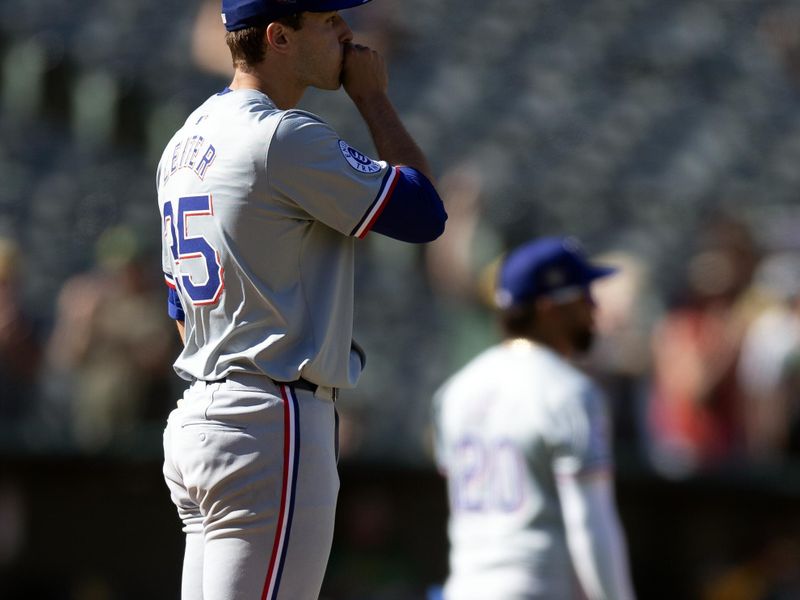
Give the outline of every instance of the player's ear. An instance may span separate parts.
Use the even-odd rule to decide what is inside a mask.
[[[265,34],[265,41],[270,49],[280,53],[286,53],[288,50],[290,41],[289,28],[278,22],[272,22],[267,27]]]

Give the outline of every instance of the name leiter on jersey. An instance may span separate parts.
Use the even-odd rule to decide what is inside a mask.
[[[191,169],[200,179],[204,179],[208,169],[213,163],[216,156],[216,151],[213,145],[205,140],[202,135],[194,135],[176,143],[173,149],[169,170],[165,172],[162,183],[166,183],[170,176],[179,170],[185,168]],[[198,156],[202,157],[198,160]]]

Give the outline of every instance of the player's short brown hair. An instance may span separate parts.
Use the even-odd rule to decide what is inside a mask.
[[[264,60],[266,49],[264,38],[268,24],[253,26],[239,30],[227,32],[225,39],[231,53],[232,62],[234,67],[244,71],[247,71]],[[276,20],[278,22],[298,31],[303,25],[303,13],[296,13]]]

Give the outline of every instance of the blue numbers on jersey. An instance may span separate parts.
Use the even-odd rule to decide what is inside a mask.
[[[195,305],[203,305],[216,304],[224,287],[223,272],[218,252],[204,235],[189,235],[190,222],[193,218],[198,221],[213,217],[213,203],[210,195],[180,197],[177,202],[177,219],[175,218],[173,202],[167,201],[164,207],[164,219],[165,235],[170,235],[170,248],[175,267],[175,280],[183,289]],[[189,261],[201,261],[203,275],[196,275],[197,268],[190,274],[181,273],[180,264]]]
[[[477,438],[470,437],[462,439],[457,445],[449,469],[451,476],[451,501],[454,510],[472,512],[513,512],[523,505],[525,475],[524,458],[514,445],[507,440],[484,440]]]

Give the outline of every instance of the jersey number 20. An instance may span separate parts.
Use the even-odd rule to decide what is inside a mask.
[[[525,475],[524,458],[514,443],[504,439],[486,440],[473,437],[465,437],[455,446],[453,459],[449,467],[452,475],[451,482],[451,501],[454,510],[470,512],[492,512],[511,513],[520,508],[525,500]]]
[[[213,203],[210,195],[180,197],[177,202],[177,220],[172,200],[164,204],[164,221],[165,235],[171,235],[170,247],[175,267],[175,278],[195,305],[203,305],[214,304],[218,301],[224,286],[223,279],[223,271],[218,252],[204,235],[189,235],[190,221],[194,219],[213,218]],[[182,273],[180,264],[189,261],[202,261],[205,278]]]

